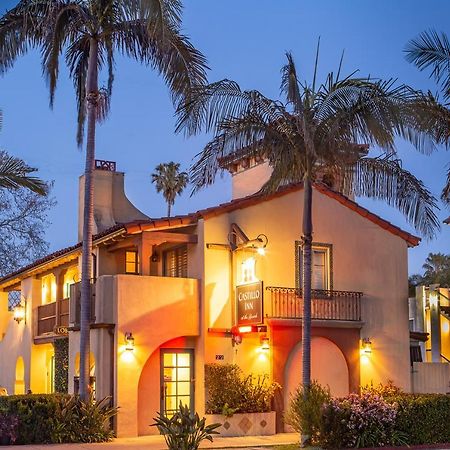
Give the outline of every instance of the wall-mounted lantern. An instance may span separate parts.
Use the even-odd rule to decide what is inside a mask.
[[[262,336],[260,340],[261,344],[261,350],[265,351],[269,351],[270,349],[270,342],[269,337],[265,336]]]
[[[254,239],[249,239],[243,231],[237,224],[233,223],[231,226],[231,230],[228,236],[229,245],[232,251],[244,249],[253,249],[257,250],[258,254],[263,255],[265,254],[265,249],[268,243],[268,237],[264,234],[260,234]],[[242,242],[238,244],[238,240]]]
[[[361,350],[362,354],[366,355],[370,355],[372,352],[372,343],[370,339],[368,338],[364,338],[363,340],[362,338]]]
[[[23,319],[25,324],[26,322],[26,301],[22,302],[14,307],[13,314],[13,318],[19,325]]]
[[[135,343],[134,338],[131,332],[126,332],[125,335],[125,350],[129,351],[133,351],[135,346]]]

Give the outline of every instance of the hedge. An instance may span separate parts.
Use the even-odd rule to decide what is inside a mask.
[[[367,388],[362,388],[361,394],[354,394],[341,398],[331,398],[329,390],[314,382],[307,394],[300,387],[293,396],[284,420],[296,430],[312,437],[312,443],[323,448],[353,448],[410,445],[429,445],[450,443],[450,395],[442,394],[406,394],[391,385]]]
[[[389,403],[398,403],[397,428],[408,436],[408,441],[409,445],[437,444],[450,443],[450,395],[442,394],[401,394],[385,398]]]
[[[106,398],[98,402],[82,402],[78,396],[58,394],[32,394],[28,395],[0,396],[0,421],[5,425],[0,428],[0,441],[9,441],[15,444],[37,444],[83,442],[104,442],[110,440],[113,434],[109,427],[109,420],[118,410],[109,406],[109,399]]]

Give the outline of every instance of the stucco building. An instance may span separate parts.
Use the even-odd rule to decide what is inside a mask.
[[[301,235],[303,192],[301,184],[285,186],[276,193],[266,196],[256,193],[270,174],[267,163],[243,158],[225,162],[233,179],[233,198],[230,202],[190,214],[170,218],[150,219],[132,205],[124,194],[124,174],[116,171],[114,164],[99,161],[95,173],[95,201],[94,271],[92,278],[91,378],[97,398],[110,395],[120,408],[117,420],[118,436],[132,436],[157,432],[149,426],[157,411],[172,411],[181,400],[202,414],[204,410],[204,363],[237,363],[246,373],[267,374],[284,387],[276,407],[281,413],[291,391],[299,384],[301,372]],[[390,380],[407,391],[411,390],[408,316],[407,249],[418,244],[418,239],[322,184],[316,184],[313,190],[314,255],[313,270],[312,378],[329,385],[333,394],[344,395],[362,385]],[[79,366],[79,266],[81,243],[54,253],[0,280],[0,383],[9,393],[52,392],[56,380],[68,372],[68,391],[76,391]],[[13,303],[20,305],[15,312],[24,318],[14,320]],[[80,177],[80,199],[84,180]]]

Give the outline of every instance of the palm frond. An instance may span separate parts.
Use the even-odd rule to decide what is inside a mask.
[[[0,73],[4,73],[11,68],[18,57],[23,55],[31,48],[36,48],[41,44],[45,30],[43,26],[43,19],[47,17],[49,12],[50,6],[48,0],[21,0],[15,7],[10,10],[0,18]]]
[[[86,87],[90,46],[88,36],[81,36],[80,38],[72,42],[67,48],[65,58],[70,71],[70,75],[73,81],[76,95],[77,107],[77,143],[80,148],[82,146],[84,135],[84,126],[86,118]]]
[[[36,169],[29,166],[22,160],[18,158],[8,155],[6,152],[0,151],[0,187],[8,189],[17,189],[23,187],[28,189],[40,195],[47,195],[47,186],[45,182],[36,177],[30,175],[31,173],[36,172]]]
[[[422,33],[416,38],[411,40],[407,45],[405,50],[406,54],[406,60],[414,64],[421,70],[425,70],[431,67],[431,77],[435,79],[437,83],[441,85],[445,98],[450,98],[450,41],[445,33],[440,34],[434,30],[430,30]]]
[[[441,197],[442,201],[446,203],[447,205],[450,204],[450,167],[447,172],[447,174],[446,185],[445,185],[441,194]]]
[[[403,168],[398,160],[389,156],[375,158],[362,158],[346,170],[342,179],[342,191],[347,194],[351,193],[357,196],[367,197],[382,200],[399,210],[415,228],[419,232],[428,238],[432,238],[440,227],[439,221],[435,213],[437,206],[436,200],[419,179]]]
[[[418,99],[423,95],[404,85],[397,85],[396,80],[346,79],[329,86],[323,86],[317,96],[320,100],[320,104],[315,113],[316,119],[320,124],[317,131],[318,135],[327,138],[334,133],[344,137],[350,142],[359,142],[371,145],[377,145],[389,153],[395,152],[395,137],[401,137],[411,143],[419,150],[425,153],[429,153],[435,149],[435,141],[428,114],[422,118],[420,114],[426,112],[424,105],[419,109]]]
[[[295,65],[292,54],[288,52],[286,54],[287,59],[287,63],[282,67],[281,72],[282,77],[280,90],[282,94],[284,94],[288,102],[293,105],[294,113],[301,113],[303,109],[301,93]]]
[[[178,119],[176,127],[177,132],[184,130],[187,135],[192,135],[197,133],[204,127],[206,132],[220,132],[221,123],[225,120],[241,117],[249,113],[253,112],[260,115],[267,122],[275,122],[282,119],[286,113],[285,107],[280,102],[274,101],[266,97],[256,90],[250,91],[242,91],[236,82],[225,79],[205,86],[199,86],[195,88],[192,96],[192,100],[180,106],[177,111]]]
[[[182,35],[174,25],[167,23],[157,25],[152,23],[157,19],[152,19],[147,22],[134,17],[129,20],[117,23],[113,26],[113,35],[116,46],[122,53],[143,63],[148,64],[162,75],[172,95],[174,105],[189,101],[195,88],[206,83],[206,72],[208,68],[203,54],[194,47],[186,36]],[[151,32],[149,27],[153,27]]]
[[[49,15],[43,19],[43,28],[46,30],[43,36],[42,51],[42,66],[44,75],[48,81],[50,96],[50,106],[52,107],[54,102],[54,98],[59,72],[59,58],[67,42],[77,38],[77,31],[85,16],[82,4],[76,1],[66,2],[59,1],[51,3],[52,7],[49,10]]]

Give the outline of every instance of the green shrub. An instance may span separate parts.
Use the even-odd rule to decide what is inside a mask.
[[[222,414],[230,416],[235,413],[249,413],[266,412],[271,411],[271,403],[276,391],[281,387],[276,383],[270,383],[267,375],[256,377],[252,375],[245,376],[240,368],[236,365],[227,364],[223,365],[215,364],[207,364],[205,368],[206,408],[206,413],[211,414]]]
[[[116,409],[108,406],[109,402],[108,398],[95,403],[91,401],[83,402],[76,396],[57,394],[33,394],[32,395],[0,396],[0,410],[4,411],[5,417],[12,418],[16,417],[18,422],[16,444],[26,444],[76,442],[103,442],[111,439],[112,433],[107,426],[110,418],[117,413]]]
[[[164,437],[169,450],[197,450],[200,444],[204,440],[213,441],[213,434],[220,434],[214,430],[222,425],[216,424],[206,425],[206,418],[200,419],[198,414],[190,411],[188,406],[183,406],[180,401],[179,411],[170,418],[166,417],[158,412],[158,417],[154,419],[155,423],[152,425],[157,427],[159,431]]]
[[[0,397],[0,408],[4,410],[7,416],[11,417],[14,416],[18,417],[19,424],[16,444],[51,443],[51,431],[54,425],[54,418],[58,402],[63,398],[59,395],[37,395],[24,395],[4,396]]]
[[[386,398],[387,401],[398,405],[398,410],[396,428],[400,431],[408,435],[408,443],[412,445],[435,444],[450,443],[450,395],[442,394],[399,394],[401,395],[391,396]]]
[[[291,426],[297,432],[310,437],[313,444],[318,443],[322,426],[322,412],[324,405],[330,401],[331,397],[329,389],[323,387],[314,380],[306,391],[301,384],[291,396],[288,408],[284,418],[285,423]]]
[[[114,432],[109,428],[109,421],[113,416],[117,414],[117,408],[110,406],[110,398],[106,397],[98,402],[89,401],[84,403],[78,396],[65,396],[58,404],[56,409],[54,425],[51,434],[51,443],[68,443],[83,442],[90,443],[111,441]]]
[[[15,443],[17,439],[18,425],[18,417],[15,415],[9,415],[4,411],[0,409],[0,445],[6,444],[6,445]]]

